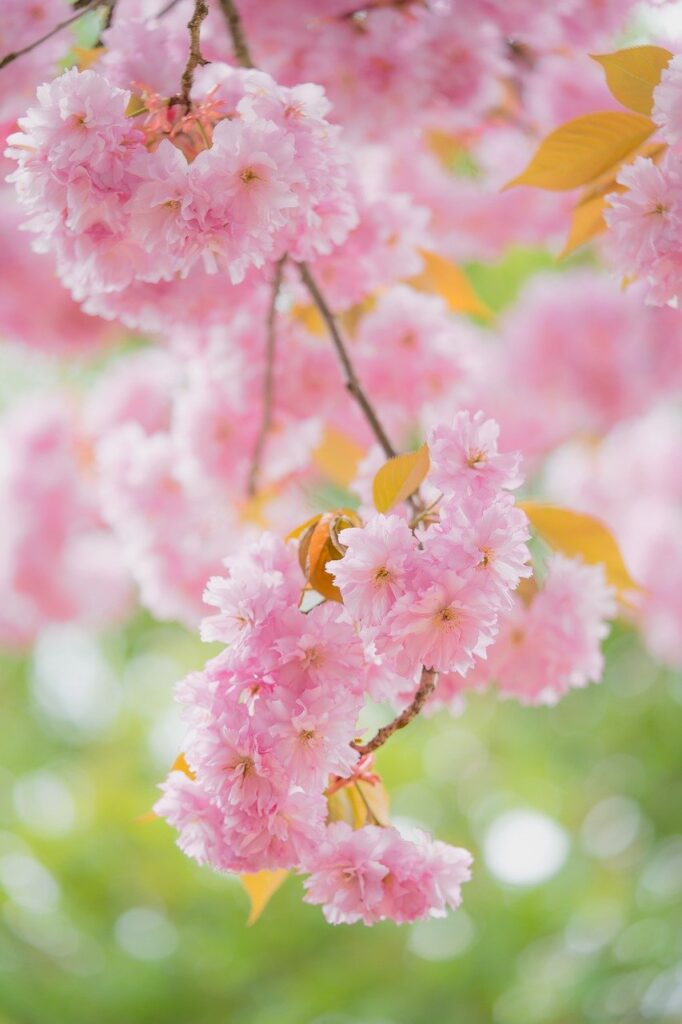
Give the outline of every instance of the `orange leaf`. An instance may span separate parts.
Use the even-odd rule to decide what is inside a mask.
[[[408,283],[418,290],[436,293],[447,302],[449,308],[452,312],[474,315],[490,320],[494,315],[475,292],[469,280],[460,268],[437,253],[425,250],[419,250],[424,263],[424,269],[422,273],[410,279]]]
[[[270,871],[264,870],[256,873],[239,875],[240,880],[250,899],[250,910],[246,925],[251,926],[258,920],[273,895],[281,886],[288,876],[289,872],[283,868]]]
[[[603,564],[607,581],[620,592],[640,589],[629,573],[617,542],[608,527],[597,517],[569,509],[529,500],[517,503],[525,512],[534,528],[550,546],[570,557],[579,556],[588,564]]]
[[[429,471],[430,459],[427,445],[423,445],[418,451],[399,455],[388,460],[378,471],[373,482],[373,498],[375,506],[380,513],[386,513],[398,503],[407,499],[417,490]]]
[[[650,119],[640,114],[616,111],[594,113],[573,119],[549,134],[541,143],[525,170],[505,185],[505,189],[519,185],[528,185],[550,190],[569,190],[592,183],[603,174],[623,161],[627,156],[644,143],[655,130],[656,126]]]
[[[322,442],[313,454],[313,459],[318,468],[334,483],[341,487],[346,487],[355,479],[358,464],[365,454],[364,449],[354,441],[333,428],[326,428]]]
[[[660,81],[662,72],[668,64],[673,55],[669,50],[656,46],[644,45],[623,49],[606,55],[592,55],[592,59],[599,63],[605,70],[607,84],[613,96],[627,108],[644,115],[650,115],[653,107],[653,92]]]

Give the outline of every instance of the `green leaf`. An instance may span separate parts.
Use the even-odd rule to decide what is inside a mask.
[[[660,80],[662,72],[674,54],[661,47],[644,45],[623,49],[606,55],[592,55],[592,59],[599,63],[605,70],[607,84],[613,96],[628,109],[647,116],[651,114],[653,103],[653,92]]]
[[[429,471],[430,459],[427,445],[423,445],[417,452],[398,455],[387,462],[378,470],[373,483],[373,498],[375,506],[380,513],[385,513],[400,502],[405,500],[417,490]]]

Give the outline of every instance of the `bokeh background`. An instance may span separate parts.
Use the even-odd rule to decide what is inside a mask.
[[[415,722],[380,751],[377,764],[391,795],[393,818],[432,829],[440,839],[472,849],[476,865],[460,911],[445,918],[398,927],[389,922],[370,928],[326,925],[319,909],[303,904],[301,881],[290,877],[255,925],[247,928],[248,900],[238,881],[198,867],[176,848],[172,831],[163,822],[144,820],[179,749],[181,727],[171,696],[173,683],[206,660],[207,648],[188,632],[139,614],[122,629],[98,636],[74,625],[47,628],[26,658],[0,653],[0,1024],[490,1024],[672,1024],[682,1019],[682,676],[651,661],[632,629],[618,624],[606,642],[607,667],[603,683],[570,694],[555,708],[525,708],[492,695],[469,695],[460,718],[443,714]],[[524,281],[538,271],[560,272],[551,255],[538,249],[514,249],[496,266],[470,265],[465,268],[479,295],[497,312],[512,303]],[[0,354],[0,409],[19,391],[55,379],[76,384],[101,370],[98,356],[68,366],[12,349]],[[682,4],[675,4],[669,26],[680,29]],[[560,269],[590,260],[581,254]]]
[[[607,642],[607,670],[603,684],[570,694],[555,708],[527,708],[486,695],[470,695],[460,718],[442,714],[415,722],[381,751],[377,763],[392,797],[392,817],[433,829],[441,839],[472,849],[476,867],[459,913],[411,926],[329,927],[317,908],[302,904],[300,880],[289,878],[255,926],[247,928],[248,901],[238,881],[198,868],[175,848],[173,832],[161,821],[140,821],[154,802],[157,785],[178,753],[181,731],[171,692],[174,681],[206,660],[207,648],[179,626],[160,625],[140,612],[123,630],[98,636],[73,625],[47,628],[29,658],[3,656],[0,665],[0,1024],[174,1024],[441,1024],[551,1024],[663,1022],[682,1020],[682,678],[652,662],[629,627],[616,626]],[[539,250],[517,250],[495,267],[466,268],[483,298],[498,309],[512,301],[525,277],[557,265]],[[54,373],[84,376],[98,368],[85,362],[68,370],[15,354],[3,362],[5,398],[21,383]]]

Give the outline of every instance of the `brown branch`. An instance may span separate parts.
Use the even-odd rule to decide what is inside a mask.
[[[271,300],[266,323],[266,357],[263,390],[263,410],[261,423],[252,458],[252,462],[248,480],[248,496],[253,496],[257,491],[261,465],[267,437],[271,428],[274,400],[274,371],[276,340],[276,330],[277,302],[281,286],[284,266],[286,259],[286,255],[276,262],[271,295]]]
[[[89,1],[78,5],[77,11],[68,18],[55,25],[51,30],[21,49],[6,54],[0,61],[0,70],[22,56],[31,52],[58,33],[78,20],[95,7],[103,5],[102,0],[87,0]]]
[[[364,744],[352,743],[353,747],[363,756],[373,752],[380,747],[397,731],[407,726],[420,712],[428,698],[432,693],[436,685],[438,673],[431,669],[423,667],[420,684],[412,701],[393,721],[380,729],[371,740]]]
[[[208,6],[205,0],[196,0],[193,14],[187,25],[190,35],[190,49],[188,59],[181,80],[181,91],[178,97],[174,97],[171,102],[175,101],[181,103],[187,111],[192,106],[190,97],[196,68],[210,63],[202,57],[200,46],[200,33],[202,23],[209,13]]]
[[[345,386],[360,407],[382,449],[388,458],[394,457],[396,452],[360,383],[352,363],[335,317],[328,305],[315,279],[305,263],[298,263],[301,278],[325,324],[332,340],[345,374]]]
[[[233,0],[219,0],[220,5],[227,22],[228,28],[232,41],[235,57],[239,65],[244,68],[255,68],[244,33],[239,12]]]

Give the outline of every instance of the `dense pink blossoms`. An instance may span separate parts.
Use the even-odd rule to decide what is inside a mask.
[[[189,96],[181,96],[193,2],[118,1],[88,70],[67,66],[74,36],[58,35],[0,73],[0,113],[9,185],[0,196],[2,242],[13,257],[0,285],[0,333],[27,347],[48,382],[28,404],[19,400],[0,422],[0,566],[0,641],[24,648],[50,623],[74,620],[102,628],[130,613],[132,588],[155,619],[179,622],[222,650],[177,686],[187,734],[154,810],[177,830],[179,847],[198,862],[234,874],[286,868],[304,876],[305,897],[332,923],[409,922],[458,907],[472,855],[369,811],[362,823],[338,811],[345,795],[380,784],[362,714],[372,701],[398,716],[459,706],[466,690],[489,688],[529,705],[549,704],[602,677],[602,643],[618,606],[601,567],[552,553],[542,565],[531,565],[529,521],[513,496],[530,466],[532,489],[605,516],[644,587],[628,610],[655,656],[680,663],[682,493],[671,467],[679,463],[678,413],[655,404],[680,392],[682,336],[677,310],[645,308],[643,297],[674,305],[682,288],[682,58],[673,58],[656,90],[653,116],[670,150],[656,163],[644,157],[623,169],[607,215],[617,269],[645,280],[622,292],[591,266],[535,277],[498,318],[428,275],[429,254],[466,265],[449,269],[498,309],[513,269],[470,265],[502,259],[509,245],[551,245],[563,233],[571,199],[499,191],[542,135],[567,118],[613,105],[595,65],[573,48],[600,52],[634,6],[631,0],[429,0],[376,0],[356,9],[345,0],[236,0],[256,68],[240,68],[220,3],[210,1]],[[371,501],[372,480],[389,450],[410,451],[426,439],[431,466],[417,493],[380,514]],[[28,44],[71,10],[59,0],[34,5],[8,0],[0,14],[0,53]],[[302,539],[280,540],[315,512],[340,506],[346,518],[324,555],[326,589],[315,590]],[[358,378],[344,385],[327,329],[333,315]],[[65,369],[75,397],[65,400],[52,356],[57,351],[80,356]],[[391,441],[381,441],[356,400],[361,387]],[[299,263],[305,262],[331,313],[305,284]],[[476,322],[452,311],[476,308]],[[126,327],[136,334],[114,350]]]
[[[267,534],[242,557],[227,560],[228,576],[210,579],[205,599],[218,610],[203,621],[202,636],[229,646],[179,688],[178,699],[187,705],[188,733],[182,750],[195,778],[189,785],[183,773],[172,773],[155,810],[179,829],[182,849],[222,870],[247,872],[284,867],[311,872],[307,899],[323,903],[329,921],[411,920],[458,904],[460,883],[468,877],[469,855],[420,836],[416,845],[393,831],[368,826],[353,834],[343,823],[327,826],[324,791],[331,776],[349,781],[362,766],[353,744],[366,695],[390,699],[398,707],[417,685],[423,669],[464,674],[495,638],[499,613],[510,606],[512,590],[528,575],[527,520],[505,488],[519,484],[519,455],[498,453],[496,424],[462,411],[451,426],[432,431],[433,475],[443,493],[429,525],[411,527],[398,515],[374,515],[365,526],[343,531],[344,555],[328,564],[345,603],[323,602],[302,613],[300,607],[302,581],[294,544],[284,545]],[[339,891],[332,885],[337,872],[356,873],[354,883]]]

